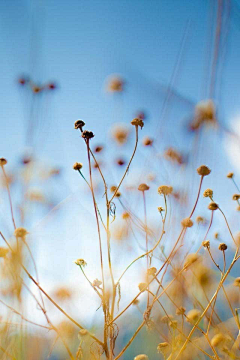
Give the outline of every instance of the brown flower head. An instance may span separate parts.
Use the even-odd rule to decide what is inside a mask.
[[[227,175],[227,178],[233,178],[234,174],[233,172],[229,172]]]
[[[186,218],[182,220],[181,223],[183,227],[192,227],[193,226],[193,222],[190,218]]]
[[[216,202],[212,202],[208,205],[208,209],[214,211],[218,209],[218,204],[214,203]]]
[[[87,140],[88,140],[94,137],[94,135],[92,131],[85,130],[84,132],[83,130],[82,137]]]
[[[220,243],[219,246],[219,250],[222,251],[228,250],[227,249],[227,245],[224,243]]]
[[[161,195],[168,195],[172,193],[173,189],[171,186],[163,185],[162,185],[158,187],[158,193]]]
[[[144,125],[144,124],[143,120],[138,118],[134,118],[131,122],[132,125],[136,126],[140,126],[141,128],[142,129]]]
[[[0,166],[3,166],[7,164],[7,160],[4,158],[0,158]]]
[[[80,163],[76,162],[73,166],[73,169],[78,171],[81,170],[82,166],[83,167],[82,163]]]
[[[240,198],[240,194],[234,194],[232,198],[234,201],[238,201]]]
[[[143,183],[138,186],[138,190],[143,192],[149,190],[149,186],[147,184]]]
[[[201,176],[205,176],[209,175],[211,171],[206,165],[204,165],[200,166],[197,170],[198,174]]]
[[[79,119],[80,120],[75,121],[74,126],[75,129],[80,129],[82,131],[83,126],[85,126],[85,122],[84,121]]]
[[[213,190],[208,188],[208,189],[205,190],[203,194],[203,197],[207,197],[212,198],[213,194]]]

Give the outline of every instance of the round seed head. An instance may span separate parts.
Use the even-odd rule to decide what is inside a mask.
[[[164,195],[166,196],[172,193],[173,189],[171,186],[163,185],[162,185],[158,187],[158,192],[160,195]]]
[[[203,197],[210,197],[210,199],[213,195],[213,190],[208,188],[208,189],[205,190],[203,194]]]
[[[149,360],[149,357],[148,356],[144,354],[139,354],[141,355],[137,355],[134,359],[135,360]]]
[[[128,219],[130,216],[131,215],[127,212],[124,212],[122,215],[123,220],[124,219]]]
[[[192,324],[196,323],[198,320],[201,314],[201,312],[197,309],[194,309],[190,310],[187,314],[187,321]]]
[[[147,274],[150,275],[154,276],[155,275],[157,271],[156,267],[152,267],[147,270]]]
[[[220,243],[219,246],[219,250],[222,251],[228,250],[227,249],[227,245],[224,243]]]
[[[149,190],[149,186],[147,184],[143,183],[139,185],[138,190],[143,192]]]
[[[148,285],[146,284],[148,283],[139,283],[138,287],[140,291],[145,291]]]
[[[102,283],[103,282],[97,279],[96,278],[93,282],[93,286],[95,287],[99,287]]]
[[[192,227],[193,226],[193,222],[190,218],[186,218],[182,220],[181,223],[183,227]]]
[[[76,162],[73,166],[73,169],[79,171],[77,170],[81,170],[83,166],[82,163],[80,163]]]
[[[0,258],[2,258],[6,256],[8,254],[9,250],[8,248],[0,247]]]
[[[89,331],[85,329],[81,329],[78,333],[78,336],[79,340],[83,339],[81,338],[86,336],[90,333],[87,332]]]
[[[110,190],[113,194],[116,190],[118,188],[115,186],[111,186]]]
[[[161,342],[163,343],[159,343],[157,347],[158,354],[159,353],[163,353],[163,354],[168,351],[170,347],[169,343],[165,342]]]
[[[234,286],[239,287],[240,287],[240,277],[239,277],[235,279],[234,282]]]
[[[75,121],[74,126],[75,129],[79,129],[82,130],[82,128],[85,124],[85,122],[84,121],[79,119],[80,120]]]
[[[143,145],[146,146],[151,146],[153,144],[153,140],[148,137],[145,137],[143,140]]]
[[[209,249],[210,247],[210,241],[208,240],[206,240],[202,242],[203,247]]]
[[[24,238],[28,233],[26,229],[22,227],[18,227],[20,228],[16,228],[14,232],[15,237],[18,238]]]
[[[208,205],[208,209],[214,211],[218,209],[218,204],[214,203],[216,202],[212,202]]]
[[[177,315],[181,315],[185,314],[186,310],[187,309],[183,307],[179,307],[178,309],[177,307],[176,314]]]
[[[134,118],[131,122],[132,125],[136,126],[140,126],[141,128],[142,129],[144,125],[144,123],[142,119],[138,118]]]
[[[84,132],[83,130],[82,136],[83,138],[88,140],[94,137],[94,135],[92,131],[85,130]]]
[[[233,178],[234,174],[233,172],[229,172],[227,175],[227,178]]]
[[[7,164],[7,160],[4,158],[0,158],[0,166],[3,166]]]
[[[201,176],[205,176],[209,175],[211,171],[206,165],[204,165],[200,166],[197,170],[198,174]]]
[[[85,267],[87,264],[84,259],[77,259],[76,261],[75,259],[75,264],[79,266]]]
[[[232,198],[235,202],[236,201],[240,199],[240,194],[234,194]]]
[[[211,341],[211,345],[214,347],[223,347],[225,342],[226,342],[227,339],[225,338],[227,337],[222,334],[221,333],[214,335],[214,336]]]

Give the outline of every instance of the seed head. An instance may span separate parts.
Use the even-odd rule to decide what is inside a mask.
[[[18,227],[20,228],[16,228],[14,232],[15,237],[18,238],[24,238],[28,233],[26,229],[22,227]]]
[[[166,159],[171,161],[180,165],[183,164],[184,160],[183,161],[183,156],[176,150],[175,149],[170,147],[171,148],[169,148],[164,152],[164,156]]]
[[[131,122],[132,125],[136,126],[140,126],[141,128],[142,129],[144,125],[144,123],[142,119],[138,118],[134,118]]]
[[[89,334],[88,330],[84,329],[81,329],[78,333],[78,337],[80,341],[82,337],[84,337]]]
[[[111,186],[110,190],[113,194],[116,190],[118,188],[115,186]]]
[[[123,166],[125,164],[125,160],[121,159],[119,159],[115,162],[120,166]]]
[[[145,137],[143,140],[143,145],[146,146],[151,146],[153,144],[153,140],[148,137]]]
[[[139,283],[138,287],[140,291],[145,291],[148,285],[146,284],[148,283]]]
[[[208,240],[206,240],[202,242],[202,246],[205,248],[209,249],[210,247],[210,241]]]
[[[7,164],[7,160],[4,158],[0,158],[0,166],[2,166],[2,167]]]
[[[8,248],[0,247],[0,258],[2,258],[6,256],[8,254],[9,250]]]
[[[77,259],[75,262],[76,265],[80,266],[85,267],[87,264],[84,259]]]
[[[82,163],[80,163],[76,162],[73,166],[73,169],[78,171],[79,169],[80,171],[83,166]]]
[[[114,93],[117,92],[122,92],[125,83],[123,79],[119,76],[115,75],[113,76],[111,76],[108,82],[107,87],[107,91]]]
[[[192,324],[195,324],[199,318],[201,314],[201,312],[197,309],[194,309],[190,310],[187,314],[187,321]]]
[[[101,145],[97,146],[96,146],[94,150],[95,153],[98,153],[102,151],[103,150],[103,146],[99,146]]]
[[[203,194],[203,197],[207,197],[212,198],[213,194],[213,190],[208,188],[208,189],[205,190]]]
[[[233,178],[234,177],[234,173],[232,172],[230,172],[227,174],[227,178]]]
[[[218,209],[218,204],[214,203],[216,202],[212,202],[208,205],[208,209],[214,211]]]
[[[196,221],[199,225],[200,223],[204,224],[206,221],[206,219],[205,218],[201,216],[197,216],[196,219]]]
[[[204,165],[200,166],[197,170],[198,174],[201,176],[205,176],[209,175],[211,171],[206,165]]]
[[[94,137],[94,135],[92,131],[85,130],[84,132],[83,130],[82,137],[87,140],[88,140]]]
[[[226,342],[227,338],[226,340],[226,336],[222,335],[224,334],[219,333],[215,335],[214,336],[211,341],[211,345],[214,347],[223,347],[225,342]]]
[[[130,216],[131,215],[127,212],[124,212],[122,215],[123,220],[124,219],[128,219]]]
[[[183,227],[192,227],[193,226],[193,222],[190,218],[186,218],[182,220],[181,223]]]
[[[124,125],[116,125],[118,126],[114,126],[112,130],[112,134],[111,134],[114,140],[120,145],[122,145],[126,143],[128,139],[129,133],[129,129]]]
[[[84,121],[79,119],[80,120],[76,120],[74,124],[74,128],[76,129],[80,129],[82,132],[82,127],[85,126],[85,122]]]
[[[144,354],[139,354],[141,355],[137,355],[134,359],[135,360],[149,360],[149,357],[148,356]]]
[[[223,251],[227,250],[227,245],[224,243],[220,243],[218,248],[219,248],[220,251]]]
[[[239,277],[235,279],[234,282],[234,286],[239,287],[240,287],[240,277]]]
[[[96,279],[95,279],[92,284],[93,284],[94,287],[99,287],[102,283],[100,280]]]
[[[162,207],[158,207],[158,210],[160,213],[164,211],[164,208]]]
[[[149,190],[149,186],[147,184],[143,183],[139,185],[138,190],[143,192]]]
[[[234,194],[232,198],[235,202],[236,201],[240,199],[240,194]]]
[[[152,267],[147,270],[147,274],[150,275],[154,276],[155,275],[157,271],[156,267]]]
[[[166,196],[172,193],[173,189],[171,186],[163,185],[162,185],[158,187],[158,192],[160,195],[164,195]]]
[[[187,267],[191,265],[197,261],[199,260],[199,255],[195,253],[190,253],[192,254],[188,254],[186,258],[184,263],[184,267]]]
[[[161,342],[163,343],[159,343],[157,347],[158,354],[159,353],[165,353],[170,347],[169,343],[165,342]]]
[[[119,198],[121,196],[121,192],[118,191],[115,195],[115,197]]]
[[[186,310],[187,309],[183,307],[179,307],[178,309],[177,307],[176,314],[177,315],[181,315],[185,314]]]

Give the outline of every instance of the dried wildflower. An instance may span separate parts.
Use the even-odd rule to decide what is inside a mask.
[[[142,129],[144,125],[144,124],[143,120],[138,118],[134,118],[131,122],[132,125],[136,126],[140,126],[141,128]]]
[[[77,170],[81,170],[83,166],[82,163],[80,163],[76,162],[73,166],[73,169],[79,171]]]
[[[147,274],[150,275],[154,276],[155,275],[157,271],[156,267],[152,267],[147,270]]]
[[[223,334],[219,333],[215,335],[214,336],[211,341],[211,345],[214,347],[223,347],[227,339]]]
[[[202,242],[202,246],[208,249],[210,248],[210,241],[208,240],[206,240]]]
[[[4,158],[0,158],[0,166],[2,166],[2,167],[7,164],[7,160]]]
[[[0,247],[0,258],[2,258],[6,256],[8,254],[9,250],[8,248]]]
[[[227,245],[224,243],[220,243],[218,248],[219,248],[220,251],[223,251],[227,250]]]
[[[164,211],[164,208],[162,207],[158,207],[158,210],[160,213]]]
[[[92,284],[93,284],[94,288],[95,286],[98,287],[103,283],[99,280],[97,279],[95,279]]]
[[[187,267],[191,265],[197,261],[199,260],[199,255],[195,253],[190,253],[192,254],[188,254],[184,263],[184,267]]]
[[[129,135],[129,131],[127,127],[124,125],[116,125],[118,126],[114,126],[112,130],[112,136],[115,141],[120,145],[121,145],[125,144],[127,140]]]
[[[110,189],[110,190],[113,194],[116,190],[118,188],[115,186],[111,186]]]
[[[153,144],[153,140],[151,138],[147,137],[146,136],[143,140],[143,145],[146,146],[151,146]]]
[[[181,154],[176,150],[170,147],[171,148],[166,149],[164,153],[164,156],[166,159],[179,164],[179,165],[183,164],[183,158]]]
[[[194,309],[190,310],[187,314],[187,321],[193,325],[194,324],[197,322],[201,314],[201,312],[197,309]]]
[[[83,126],[85,126],[85,122],[84,121],[79,119],[80,120],[76,120],[74,124],[74,128],[76,129],[80,129],[82,131]]]
[[[130,216],[131,215],[127,212],[124,212],[122,215],[123,220],[124,219],[128,219]]]
[[[240,199],[240,194],[234,194],[232,198],[235,202],[236,201]]]
[[[181,221],[182,226],[185,227],[192,227],[193,226],[193,222],[189,217],[184,219]]]
[[[146,290],[148,285],[146,284],[148,283],[140,283],[139,282],[138,287],[140,291],[145,291]]]
[[[211,171],[206,165],[204,165],[200,166],[197,170],[198,174],[201,176],[205,176],[209,175]]]
[[[209,189],[206,189],[203,193],[203,197],[207,197],[212,198],[213,196],[213,190],[208,188]]]
[[[122,92],[125,83],[123,79],[119,76],[118,75],[114,75],[110,77],[108,82],[107,85],[107,91],[110,92],[114,93],[117,92]]]
[[[97,153],[101,152],[103,150],[103,146],[102,146],[99,145],[95,147],[94,152]]]
[[[132,304],[135,306],[136,306],[141,302],[137,299],[135,299]]]
[[[218,204],[214,203],[216,202],[212,202],[208,205],[208,209],[214,211],[218,209]]]
[[[119,198],[121,196],[121,192],[118,191],[115,195],[115,197]]]
[[[227,175],[227,178],[233,178],[234,174],[233,172],[229,172]]]
[[[139,354],[141,355],[137,355],[134,359],[135,360],[149,360],[149,357],[148,356],[144,354]]]
[[[160,320],[162,323],[167,324],[168,324],[170,318],[171,321],[173,318],[173,316],[169,314],[168,316],[164,315]]]
[[[240,287],[240,277],[239,277],[235,279],[234,282],[234,286],[239,287]]]
[[[176,315],[181,315],[185,314],[186,310],[186,308],[182,307],[180,307],[176,309]]]
[[[172,193],[173,189],[171,186],[163,185],[162,185],[158,187],[158,192],[160,195],[164,195],[166,196]]]
[[[86,130],[82,132],[82,137],[87,140],[88,140],[94,137],[94,135],[92,131],[90,131]]]
[[[78,332],[78,336],[79,340],[83,339],[81,338],[84,337],[89,334],[88,330],[86,329],[82,329]]]
[[[75,262],[76,265],[80,266],[85,267],[87,264],[84,259],[77,259]]]
[[[197,216],[196,219],[196,223],[201,224],[199,223],[205,224],[206,223],[206,219],[205,218],[201,216]]]
[[[121,159],[119,159],[115,162],[120,166],[123,166],[125,164],[125,160]]]
[[[28,233],[26,229],[22,227],[18,227],[20,228],[16,228],[14,232],[15,237],[18,238],[24,238]]]
[[[167,351],[168,351],[170,347],[169,343],[165,342],[161,343],[159,343],[157,347],[158,354],[159,353],[163,353],[163,354]]]
[[[147,184],[143,183],[138,186],[138,190],[143,192],[149,190],[149,186]]]
[[[171,321],[173,320],[169,321],[169,326],[174,329],[176,329],[178,324],[179,323],[175,320]]]

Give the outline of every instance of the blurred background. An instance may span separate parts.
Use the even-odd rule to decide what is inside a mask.
[[[109,187],[117,185],[123,174],[134,147],[134,129],[130,123],[134,117],[143,117],[144,127],[139,133],[139,144],[136,156],[121,189],[122,201],[115,199],[116,215],[112,224],[112,254],[117,278],[131,260],[143,252],[145,235],[128,229],[121,214],[129,208],[136,212],[138,217],[143,219],[142,198],[136,188],[144,181],[151,187],[146,196],[150,227],[155,239],[161,227],[157,206],[163,206],[163,200],[157,193],[157,187],[164,184],[173,186],[175,196],[170,199],[171,226],[168,237],[164,243],[165,251],[169,250],[180,228],[181,218],[186,217],[196,198],[199,182],[196,168],[204,163],[213,170],[203,185],[214,189],[214,200],[220,203],[229,216],[234,234],[239,230],[239,215],[231,197],[237,191],[226,176],[230,171],[235,173],[236,181],[240,178],[239,148],[240,124],[239,60],[240,56],[240,1],[195,0],[191,1],[168,0],[58,1],[31,0],[13,1],[0,0],[1,104],[0,155],[8,160],[6,167],[17,225],[26,227],[29,232],[29,242],[37,264],[41,284],[50,294],[63,285],[71,290],[71,303],[64,303],[65,308],[88,326],[101,324],[99,302],[74,262],[78,258],[85,258],[89,278],[101,278],[93,203],[86,183],[72,167],[76,161],[83,164],[82,172],[88,179],[88,167],[86,147],[78,131],[73,128],[76,119],[84,119],[86,129],[93,131],[95,136],[91,141],[91,148],[104,147],[96,154]],[[142,261],[122,281],[122,291],[126,296],[119,307],[123,307],[138,291],[137,285],[142,280],[145,265]],[[13,231],[5,183],[2,178],[2,190],[0,194],[0,230],[10,239]],[[214,102],[214,120],[205,126],[196,125],[196,104],[210,99]],[[220,239],[231,242],[221,218],[217,214],[214,227],[209,233],[217,243],[216,231],[221,233]],[[99,207],[104,207],[104,189],[98,171],[94,168],[93,176]],[[26,313],[35,320],[45,323],[42,314],[28,295],[24,295],[27,303]],[[202,234],[207,231],[196,226],[195,231],[185,239],[191,249],[198,249]],[[196,213],[210,219],[206,201],[202,197]],[[134,358],[142,347],[138,341],[124,359]],[[59,314],[49,305],[54,320],[60,322]],[[128,337],[126,333],[119,338],[121,345]],[[132,320],[125,318],[123,326],[129,326]],[[135,310],[133,316],[137,318],[139,313]]]

